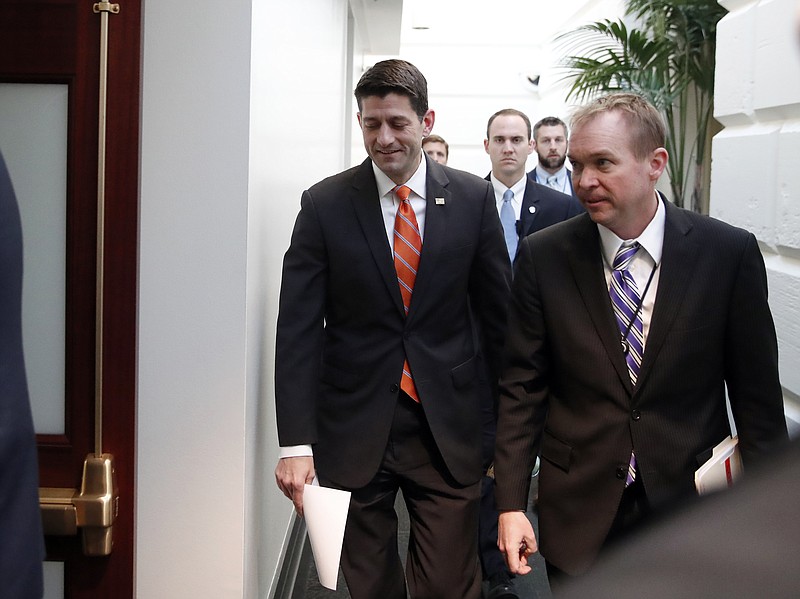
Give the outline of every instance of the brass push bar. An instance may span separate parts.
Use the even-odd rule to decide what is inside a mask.
[[[83,551],[86,556],[102,556],[109,555],[113,547],[113,525],[118,513],[119,494],[117,488],[113,457],[109,453],[98,456],[90,456],[84,461],[82,484],[80,492],[74,489],[45,487],[39,489],[40,501],[44,531],[46,535],[67,536],[76,535],[79,528],[82,534]]]

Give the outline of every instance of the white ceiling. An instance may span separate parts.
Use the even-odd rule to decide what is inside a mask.
[[[590,20],[593,9],[604,2],[596,0],[493,0],[404,0],[403,5],[403,19],[401,36],[403,44],[428,43],[433,39],[439,44],[506,45],[521,41],[526,45],[549,42],[556,34],[564,30],[564,24]],[[413,26],[429,26],[427,30],[414,30]]]

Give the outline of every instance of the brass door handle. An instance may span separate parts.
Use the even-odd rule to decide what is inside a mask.
[[[80,493],[76,489],[43,487],[39,489],[40,505],[45,535],[73,536],[81,529],[84,554],[88,556],[105,556],[111,553],[113,546],[113,524],[118,512],[119,495],[116,483],[113,455],[109,454],[90,454],[84,462],[82,483]]]

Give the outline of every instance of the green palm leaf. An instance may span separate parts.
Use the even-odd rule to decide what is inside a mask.
[[[559,37],[564,57],[561,64],[565,79],[571,82],[568,96],[582,102],[597,95],[620,90],[632,91],[643,95],[662,111],[667,127],[667,147],[670,157],[668,168],[673,197],[679,205],[687,195],[691,195],[691,206],[696,209],[704,208],[707,192],[703,186],[707,169],[706,143],[712,127],[716,24],[727,11],[714,0],[626,0],[626,15],[638,24],[630,29],[624,20],[604,20],[588,24]],[[686,164],[694,164],[695,188],[688,193]]]

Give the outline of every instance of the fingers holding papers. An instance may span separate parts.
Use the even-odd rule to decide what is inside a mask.
[[[313,457],[307,456],[300,457],[289,457],[280,459],[275,471],[276,483],[285,496],[292,500],[298,515],[303,516],[303,490],[305,484],[311,484],[315,476]]]
[[[524,575],[530,572],[531,568],[528,564],[528,558],[539,550],[532,526],[524,512],[518,511],[500,513],[498,525],[498,547],[505,557],[506,563],[510,572],[517,575]]]

